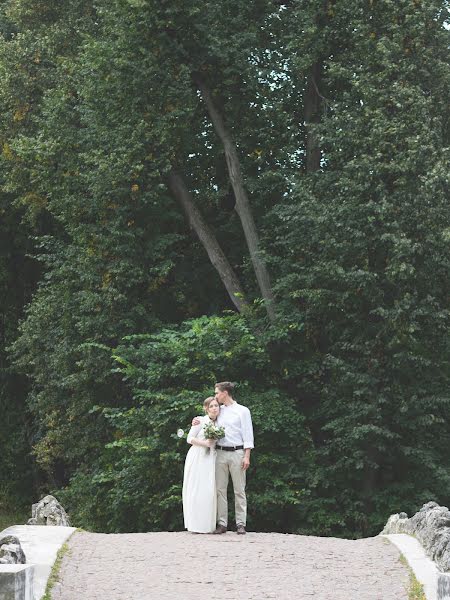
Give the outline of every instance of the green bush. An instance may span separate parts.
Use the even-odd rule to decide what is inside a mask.
[[[256,448],[252,456],[252,464],[248,475],[249,527],[261,530],[293,531],[301,525],[301,513],[299,509],[304,491],[307,465],[311,457],[311,447],[304,420],[295,407],[295,402],[270,384],[269,356],[243,317],[227,316],[196,319],[154,335],[129,337],[112,353],[119,369],[132,391],[134,405],[127,408],[94,408],[110,425],[113,435],[101,456],[87,469],[78,472],[61,496],[69,506],[77,524],[87,528],[106,531],[176,530],[182,528],[181,494],[184,458],[188,449],[186,441],[177,437],[177,428],[188,430],[193,416],[202,412],[202,399],[212,394],[215,381],[227,379],[239,381],[236,398],[250,408],[253,416]]]

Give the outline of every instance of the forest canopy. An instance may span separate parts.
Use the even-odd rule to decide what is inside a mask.
[[[64,503],[76,525],[99,531],[145,531],[182,529],[181,486],[186,444],[175,432],[187,427],[218,380],[237,381],[237,398],[253,412],[256,445],[248,478],[250,529],[353,537],[378,533],[391,512],[414,511],[428,500],[449,504],[450,343],[449,62],[448,3],[435,0],[190,1],[162,0],[1,0],[0,5],[0,445],[0,505],[26,503],[51,490]]]

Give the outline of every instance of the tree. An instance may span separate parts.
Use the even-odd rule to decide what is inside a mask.
[[[422,4],[334,4],[332,17],[324,31],[330,49],[321,78],[322,94],[331,101],[316,130],[321,142],[323,164],[321,170],[298,178],[291,201],[277,210],[280,224],[277,246],[283,253],[281,263],[285,269],[277,294],[290,298],[288,320],[294,324],[294,335],[302,322],[304,367],[297,388],[312,431],[318,456],[318,494],[325,506],[335,505],[337,527],[343,532],[364,534],[375,531],[393,505],[409,510],[431,497],[447,501],[449,480],[440,468],[449,463],[442,442],[448,434],[449,401],[448,340],[449,315],[447,273],[450,258],[447,237],[450,215],[446,198],[448,187],[448,58],[443,5],[439,2]]]
[[[180,174],[175,171],[171,171],[168,176],[168,185],[173,194],[178,200],[184,211],[190,224],[207,250],[211,263],[215,267],[221,278],[233,303],[234,303],[239,312],[242,312],[248,304],[245,300],[244,294],[238,279],[217,241],[213,233],[198,210]]]
[[[274,299],[269,276],[266,266],[260,255],[259,246],[259,238],[250,206],[244,183],[239,159],[236,147],[211,96],[210,91],[202,78],[196,73],[194,80],[201,93],[208,110],[213,125],[223,145],[230,179],[236,201],[236,210],[240,218],[252,262],[262,297],[265,301],[267,313],[271,322],[275,320]]]

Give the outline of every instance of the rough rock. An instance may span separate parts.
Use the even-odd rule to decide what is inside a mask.
[[[408,517],[406,513],[402,512],[403,513],[395,514],[391,515],[388,520],[385,527],[382,532],[384,534],[410,533],[408,527],[409,521]]]
[[[32,505],[32,518],[28,520],[28,525],[68,526],[70,526],[69,518],[64,509],[54,496],[48,495],[38,502],[38,503]]]
[[[0,538],[0,564],[26,564],[26,557],[19,540],[16,536],[11,535],[7,535]]]
[[[402,513],[391,515],[382,533],[386,534],[405,533],[415,536],[419,541],[425,550],[427,554],[436,564],[442,572],[450,572],[450,512],[448,508],[444,506],[440,506],[434,502],[429,502],[422,507],[415,515],[410,518],[407,517],[406,513]]]

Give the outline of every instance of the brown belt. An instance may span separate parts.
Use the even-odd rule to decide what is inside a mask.
[[[232,451],[244,449],[244,447],[243,445],[237,446],[228,447],[217,445],[216,444],[216,449],[227,451]]]

